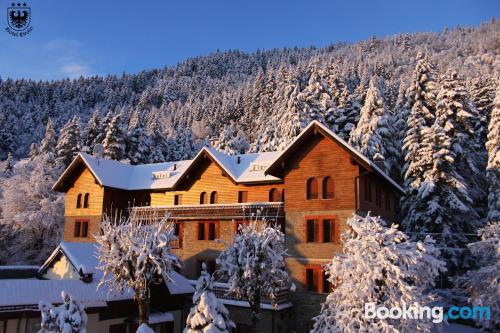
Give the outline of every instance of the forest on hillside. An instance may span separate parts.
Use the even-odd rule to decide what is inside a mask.
[[[61,195],[50,191],[50,187],[79,150],[91,152],[96,144],[103,144],[105,157],[135,164],[188,159],[211,138],[218,138],[218,149],[230,154],[283,149],[311,120],[324,123],[370,158],[378,161],[408,191],[401,204],[400,224],[406,232],[416,238],[431,235],[437,239],[452,270],[472,265],[465,246],[476,239],[477,230],[487,222],[500,220],[500,159],[499,146],[500,100],[495,101],[500,69],[500,22],[493,20],[476,27],[459,27],[439,33],[402,34],[385,38],[374,37],[354,44],[335,44],[322,48],[295,48],[260,51],[250,54],[235,50],[192,58],[173,67],[119,76],[93,77],[45,82],[1,78],[0,83],[0,182],[0,263],[41,263],[60,240],[64,201]]]

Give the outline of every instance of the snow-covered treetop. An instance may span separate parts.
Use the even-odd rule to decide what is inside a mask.
[[[114,220],[106,216],[101,224],[101,235],[94,235],[99,246],[98,253],[100,264],[99,268],[103,270],[104,274],[99,285],[107,285],[110,289],[122,293],[127,289],[132,289],[135,293],[135,297],[145,297],[151,283],[159,283],[163,281],[172,281],[171,272],[175,267],[180,267],[180,261],[178,257],[171,253],[171,241],[175,239],[173,224],[169,222],[168,217],[156,219],[152,217],[145,222],[135,217],[129,217],[126,221]]]

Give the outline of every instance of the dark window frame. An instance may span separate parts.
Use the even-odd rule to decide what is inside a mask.
[[[83,208],[89,208],[89,193],[87,193],[84,195],[84,199]]]
[[[314,200],[319,198],[319,194],[318,181],[316,178],[309,178],[306,183],[306,199],[309,200]]]
[[[78,193],[77,198],[76,208],[78,209],[82,207],[82,194],[80,193]]]
[[[210,204],[217,204],[218,202],[218,195],[217,191],[212,191],[210,194]]]
[[[325,199],[334,199],[335,197],[335,190],[334,181],[332,177],[328,176],[323,178],[322,183],[322,198]]]
[[[248,201],[248,191],[238,191],[238,203],[247,203]]]

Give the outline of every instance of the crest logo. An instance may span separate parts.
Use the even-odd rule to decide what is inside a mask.
[[[5,30],[10,34],[14,36],[24,36],[31,32],[33,28],[30,26],[31,20],[31,8],[25,3],[12,3],[7,9],[7,20],[8,26]]]

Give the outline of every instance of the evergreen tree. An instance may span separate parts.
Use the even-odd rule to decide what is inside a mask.
[[[496,222],[500,221],[500,82],[497,86],[496,95],[494,102],[494,106],[489,124],[486,147],[488,155],[487,173],[488,189],[488,208],[487,221],[492,222]]]
[[[225,126],[219,137],[217,149],[227,154],[232,155],[243,154],[249,149],[249,145],[248,140],[245,135],[243,131],[237,129],[236,125],[232,121],[230,124]]]
[[[479,145],[483,146],[487,139],[489,118],[493,108],[493,101],[495,93],[494,88],[490,81],[484,78],[477,78],[472,81],[472,85],[470,91],[470,100],[474,105],[477,112],[474,116],[473,123],[474,132],[476,140]]]
[[[385,109],[383,98],[384,84],[381,79],[372,78],[367,92],[364,106],[361,110],[360,119],[356,127],[352,132],[349,142],[363,154],[372,160],[377,154],[377,159],[384,160],[384,170],[389,171],[392,166],[389,158],[395,155],[395,149],[392,143],[393,139],[389,115]]]
[[[202,268],[201,275],[198,279],[195,292],[193,296],[193,302],[194,306],[191,309],[186,321],[186,326],[183,332],[188,333],[210,332],[217,333],[229,333],[237,326],[229,319],[229,312],[226,308],[216,296],[213,291],[213,284],[212,277],[208,274],[205,263],[202,263]]]
[[[108,111],[103,119],[101,124],[100,126],[96,126],[95,132],[97,133],[94,140],[94,145],[97,144],[103,144],[106,136],[107,134],[107,130],[114,116],[113,112],[109,111]]]
[[[5,161],[2,167],[2,171],[1,174],[2,176],[7,178],[11,176],[13,172],[14,166],[14,162],[13,157],[11,153],[8,153],[7,159]]]
[[[56,147],[56,156],[55,163],[64,167],[64,168],[68,166],[78,154],[80,150],[80,129],[79,118],[75,117],[68,121],[62,129],[59,136]]]
[[[158,119],[155,118],[150,121],[147,128],[147,133],[149,137],[149,154],[148,158],[150,163],[159,163],[167,161],[166,156],[166,152],[168,155],[167,139],[164,134]]]
[[[147,163],[147,150],[148,139],[146,131],[138,114],[138,112],[134,112],[132,115],[129,127],[128,134],[128,139],[126,145],[126,158],[134,165]]]
[[[29,159],[31,162],[38,154],[38,149],[37,144],[33,142],[30,146]]]
[[[99,138],[102,137],[103,128],[101,128],[99,111],[95,110],[92,115],[88,122],[84,132],[82,145],[82,149],[91,154],[93,149],[96,144],[101,144],[103,140],[99,141]]]
[[[108,159],[118,160],[122,160],[125,155],[125,138],[121,122],[121,115],[117,113],[113,118],[105,130],[106,134],[103,143],[104,153],[104,157]]]
[[[57,141],[56,140],[55,131],[52,125],[52,123],[50,119],[47,122],[47,123],[45,131],[45,135],[41,142],[38,150],[40,155],[41,154],[50,156],[49,160],[53,160],[55,157],[55,150]]]
[[[330,128],[343,139],[349,142],[350,134],[355,127],[359,120],[359,115],[360,107],[353,95],[350,95],[348,90],[346,86],[344,86],[339,99],[338,107],[335,109],[331,109],[327,112],[326,121]]]
[[[428,130],[433,123],[435,118],[436,98],[436,83],[434,80],[435,73],[433,64],[430,61],[422,52],[417,55],[417,63],[415,68],[410,86],[406,94],[408,99],[408,106],[400,105],[400,107],[409,109],[409,114],[406,123],[406,134],[404,138],[402,147],[404,158],[404,162],[402,172],[406,194],[402,199],[402,203],[401,208],[404,219],[402,222],[403,228],[409,228],[416,223],[415,216],[409,213],[414,208],[410,207],[415,204],[418,190],[424,179],[424,174],[432,168],[432,158],[428,159],[431,147],[429,146],[431,138],[424,138],[424,133],[430,135],[433,133]],[[423,143],[424,139],[428,141],[427,151],[423,152]]]

